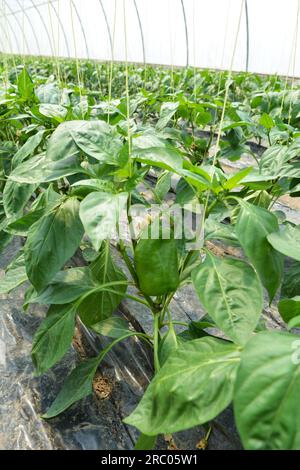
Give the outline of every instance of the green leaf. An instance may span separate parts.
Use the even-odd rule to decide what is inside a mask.
[[[75,325],[76,308],[71,304],[51,307],[47,317],[42,323],[34,336],[32,350],[32,358],[38,374],[40,375],[44,373],[53,366],[65,355],[71,344],[74,333]]]
[[[28,277],[38,292],[41,290],[52,280],[55,275],[74,254],[80,243],[84,233],[82,225],[79,216],[79,203],[77,199],[73,198],[69,199],[43,217],[31,227],[28,236],[24,251]]]
[[[173,292],[175,292],[179,284],[179,270],[177,246],[176,240],[172,239],[141,239],[136,246],[134,256],[134,260],[140,288],[143,293],[150,296],[158,296]]]
[[[172,323],[169,323],[169,328],[159,345],[159,362],[161,366],[162,366],[178,347],[178,343],[176,333],[174,327]]]
[[[271,233],[279,230],[278,221],[275,215],[264,209],[256,206],[245,201],[239,200],[240,211],[236,225],[236,234],[247,256],[256,269],[266,290],[267,288],[271,302],[274,297],[280,285],[283,272],[283,258],[270,244],[267,237]]]
[[[134,448],[135,451],[142,450],[153,450],[156,444],[157,438],[157,436],[148,436],[144,434],[141,434],[138,439]]]
[[[134,138],[133,143],[132,156],[138,161],[144,164],[156,166],[163,169],[175,172],[175,173],[182,169],[183,164],[183,160],[179,150],[169,144],[167,140],[164,139],[152,132],[148,132]]]
[[[130,331],[128,322],[122,318],[118,317],[112,317],[92,325],[92,329],[97,333],[104,336],[114,339],[120,338]]]
[[[91,394],[92,392],[92,387],[93,379],[98,367],[106,355],[112,348],[117,343],[131,336],[135,336],[137,332],[129,332],[122,337],[115,340],[100,353],[98,357],[85,361],[75,368],[65,382],[62,389],[48,411],[42,418],[50,419],[58,415],[64,411],[77,401]]]
[[[30,303],[38,303],[46,305],[63,305],[75,301],[85,294],[91,293],[99,287],[93,278],[89,267],[77,268],[71,269],[57,273],[47,288],[37,295],[30,299]]]
[[[103,241],[114,236],[116,231],[116,228],[121,212],[126,206],[128,195],[127,193],[112,194],[101,192],[94,192],[87,196],[81,204],[80,207],[80,216],[86,232],[93,244],[94,248],[98,251]]]
[[[26,183],[37,184],[44,182],[50,182],[65,177],[79,173],[83,173],[83,169],[80,165],[80,161],[78,155],[72,155],[66,158],[56,162],[51,161],[43,154],[34,157],[21,164],[9,175],[9,179],[18,183],[22,184]]]
[[[63,106],[56,104],[51,104],[47,103],[49,104],[41,104],[39,107],[39,113],[48,118],[53,119],[58,122],[62,122],[66,117],[68,112],[66,108]]]
[[[158,121],[156,125],[156,130],[161,131],[164,129],[175,114],[178,109],[179,105],[179,102],[164,102],[161,107],[159,120]]]
[[[252,167],[248,167],[238,172],[233,176],[230,177],[223,185],[224,188],[230,191],[236,187],[237,187],[239,183],[243,181],[249,174],[252,170]]]
[[[0,295],[7,294],[24,283],[28,280],[25,267],[25,262],[23,253],[17,257],[8,267],[6,271],[5,276],[0,279]]]
[[[256,273],[252,267],[243,261],[231,258],[219,258],[208,252],[205,261],[193,271],[192,276],[193,283],[198,296],[203,306],[219,328],[230,338],[235,342],[239,344],[245,344],[248,340],[255,328],[257,324],[263,308],[263,297],[261,284]]]
[[[103,121],[81,121],[69,121],[61,124],[55,131],[50,138],[47,150],[47,157],[52,160],[59,160],[75,154],[81,152],[101,162],[105,162],[109,164],[116,164],[117,159],[117,155],[121,148],[122,144],[118,136],[113,134],[110,126]]]
[[[291,225],[287,225],[284,230],[275,232],[268,235],[268,240],[271,245],[279,252],[285,255],[298,261],[300,261],[300,225],[293,227]]]
[[[300,315],[300,296],[296,296],[290,299],[283,299],[279,301],[278,305],[278,309],[281,316],[285,322],[285,323],[289,324],[290,320],[294,318],[295,317]]]
[[[283,281],[281,289],[281,296],[286,297],[288,298],[293,297],[300,295],[300,285],[299,281],[300,277],[300,262],[294,261],[289,265],[289,266],[284,275]]]
[[[43,139],[45,132],[44,130],[38,132],[27,140],[27,141],[18,151],[14,156],[12,162],[12,168],[16,168],[19,165],[31,155],[34,153],[37,148],[41,143]]]
[[[116,309],[122,300],[126,292],[127,288],[126,282],[127,278],[121,270],[117,268],[112,258],[110,251],[109,243],[107,242],[98,257],[90,266],[90,270],[97,285],[102,285],[114,282],[124,282],[124,284],[114,288],[113,287],[109,290],[97,292],[88,297],[80,304],[79,309],[80,317],[84,324],[90,326],[109,318]]]
[[[234,382],[239,361],[239,352],[236,347],[221,340],[210,338],[203,338],[188,342],[175,351],[156,375],[152,381],[138,406],[135,410],[124,422],[136,427],[143,433],[153,436],[160,434],[166,434],[178,432],[207,422],[214,418],[228,406],[232,399]]]
[[[83,362],[77,367],[76,367],[68,377],[65,382],[62,389],[53,403],[47,412],[43,417],[45,419],[50,419],[60,414],[67,409],[74,403],[91,394],[93,390],[92,383],[99,364],[99,357],[90,359]]]
[[[8,224],[6,230],[15,235],[24,236],[28,236],[28,232],[32,225],[42,218],[47,211],[48,212],[60,203],[61,196],[53,190],[50,185],[49,188],[38,197],[32,205],[30,211],[20,218],[11,223]]]
[[[34,86],[30,76],[28,73],[26,68],[24,67],[18,78],[18,90],[21,97],[26,101],[30,99],[34,96]]]
[[[171,173],[169,172],[164,172],[158,179],[155,189],[155,193],[158,197],[159,199],[163,200],[169,191],[171,187]]]
[[[82,180],[78,181],[72,185],[72,188],[85,188],[89,189],[93,191],[98,191],[102,192],[115,193],[116,191],[115,186],[112,182],[107,180],[93,179],[89,179],[85,180]]]
[[[234,400],[234,407],[236,422],[244,447],[251,450],[295,450],[300,448],[300,423],[299,400],[300,379],[299,336],[286,333],[270,332],[262,332],[253,337],[246,347],[242,354],[235,385]]]
[[[36,188],[36,184],[25,184],[17,183],[11,180],[7,180],[4,190],[3,195],[3,203],[5,211],[7,218],[16,219],[20,215],[34,192]]]
[[[272,129],[275,125],[275,124],[272,118],[269,114],[263,113],[261,117],[260,116],[259,124],[266,128],[268,130]]]

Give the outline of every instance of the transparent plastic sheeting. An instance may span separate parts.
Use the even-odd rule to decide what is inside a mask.
[[[182,66],[190,65],[205,68],[229,69],[231,63],[241,8],[244,0],[0,0],[0,50],[11,53],[86,58],[104,60],[128,61],[133,62]],[[245,0],[233,69],[242,71],[248,69],[253,72],[300,76],[300,60],[297,60],[299,48],[300,36],[297,32],[297,18],[298,0]]]

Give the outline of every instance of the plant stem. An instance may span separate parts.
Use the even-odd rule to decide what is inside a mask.
[[[160,371],[160,366],[158,354],[159,340],[159,330],[160,316],[160,312],[158,313],[154,313],[154,332],[153,336],[154,340],[153,347],[154,345],[154,361],[155,373],[158,373],[159,369]]]

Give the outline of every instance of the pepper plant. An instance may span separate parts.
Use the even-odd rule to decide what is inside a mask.
[[[220,116],[223,102],[211,97],[201,104],[189,101],[182,95],[170,102],[167,95],[154,118],[145,120],[145,103],[152,99],[145,93],[133,100],[129,110],[125,99],[100,105],[73,89],[60,88],[53,83],[34,83],[24,67],[19,75],[17,82],[3,92],[3,132],[14,131],[15,121],[24,123],[23,141],[17,146],[11,142],[1,147],[2,183],[0,246],[4,248],[14,236],[24,237],[24,245],[7,269],[0,285],[0,294],[7,293],[29,281],[24,308],[32,304],[46,305],[49,311],[36,333],[32,348],[32,356],[37,374],[44,374],[63,358],[71,345],[77,317],[91,331],[111,338],[111,344],[96,357],[81,362],[66,380],[61,391],[43,418],[52,419],[92,392],[93,379],[105,355],[119,342],[135,335],[153,347],[154,377],[138,406],[124,421],[140,430],[141,436],[136,448],[154,447],[158,435],[170,434],[210,422],[231,404],[243,445],[247,449],[296,449],[300,447],[300,421],[297,401],[300,387],[299,358],[299,337],[292,329],[300,325],[300,227],[282,218],[272,207],[281,195],[299,195],[299,165],[300,141],[292,127],[286,127],[284,136],[272,143],[269,130],[287,125],[268,119],[263,114],[258,118],[228,103],[223,132],[230,134],[220,147],[211,152],[213,141],[210,136],[203,147],[195,132],[209,126],[212,133]],[[269,137],[270,145],[258,163],[229,175],[222,169],[222,158],[238,148],[232,159],[240,158],[250,133]],[[188,284],[192,285],[206,315],[197,321],[179,323],[172,314],[172,301],[175,295]],[[113,314],[125,297],[146,306],[153,323],[153,332],[149,334],[134,331],[124,319]],[[170,205],[163,204],[171,188],[176,194],[175,205],[184,211],[188,208],[203,230],[195,245],[176,232],[176,218]],[[274,331],[265,325],[263,310],[270,303],[276,304],[288,331]],[[120,221],[132,227],[134,221],[133,210],[138,204],[146,213],[136,237],[122,238]],[[89,247],[86,266],[69,268],[69,263],[77,251]],[[211,241],[235,247],[235,256],[216,255],[211,248]],[[160,205],[156,218],[150,214],[151,203]],[[165,217],[169,221],[167,237],[164,230]],[[118,250],[119,259],[113,255],[112,244]],[[150,236],[155,225],[159,228],[155,237]],[[190,135],[186,132],[192,121],[194,129]],[[150,199],[145,196],[145,188],[152,194]]]

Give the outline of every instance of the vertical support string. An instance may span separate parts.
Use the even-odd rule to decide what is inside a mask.
[[[110,122],[110,109],[112,98],[112,80],[113,74],[114,54],[115,40],[116,26],[117,6],[117,0],[115,0],[114,3],[114,10],[113,31],[112,43],[111,52],[111,58],[109,72],[108,96],[108,104],[109,108],[108,117],[108,125]]]
[[[70,12],[72,30],[73,42],[74,50],[76,65],[77,78],[79,90],[80,98],[80,102],[81,104],[82,96],[82,90],[81,92],[82,85],[80,75],[79,61],[77,51],[77,44],[76,39],[74,22],[73,5],[73,1],[69,0]]]
[[[125,2],[127,0],[123,0],[123,7],[124,29],[125,51],[125,66],[126,88],[126,92],[127,114],[127,120],[128,142],[128,146],[129,158],[131,155],[131,137],[130,116],[130,105],[129,84],[129,79],[128,58],[128,47],[127,26],[127,18],[126,14],[127,14]],[[131,164],[130,167],[131,169]]]
[[[300,9],[300,0],[298,0],[297,10],[296,21],[295,40],[294,51],[293,62],[292,73],[292,77],[291,92],[294,90],[295,80],[296,56],[297,58],[298,40],[299,23]],[[288,124],[290,125],[292,109],[292,99],[293,97],[291,95],[289,107]]]
[[[225,93],[222,111],[215,147],[212,165],[215,167],[217,160],[217,156],[219,149],[226,110],[227,105],[229,96],[229,91],[232,75],[234,63],[238,42],[239,35],[240,31],[242,16],[244,9],[245,4],[245,0],[241,0],[241,6],[238,21],[237,29],[234,44],[234,46],[229,69],[225,89]],[[209,200],[211,193],[211,189],[209,189],[205,203],[205,209],[203,212],[203,227],[204,225],[204,221],[208,206]]]

